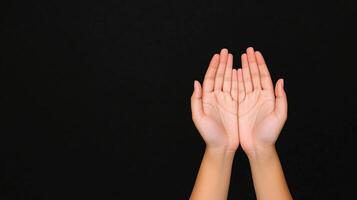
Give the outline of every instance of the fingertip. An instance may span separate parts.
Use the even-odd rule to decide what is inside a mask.
[[[281,79],[281,86],[283,90],[284,88],[284,79]]]
[[[196,91],[198,87],[198,81],[196,80],[194,80],[194,90]]]
[[[254,53],[254,49],[251,45],[250,47],[248,47],[246,51],[248,52],[249,51],[253,51]]]
[[[285,91],[284,90],[284,79],[281,78],[277,81],[276,86],[276,94],[277,96],[281,96],[284,95]]]
[[[259,51],[255,51],[255,56],[257,60],[258,63],[261,64],[265,64],[265,61],[263,56],[261,52]]]
[[[238,79],[237,78],[237,69],[233,68],[232,71],[232,75],[234,80]]]
[[[277,81],[277,86],[281,88],[282,89],[284,89],[284,80],[285,79],[281,78]]]
[[[237,73],[242,73],[242,68],[238,68],[237,71]]]
[[[213,62],[217,62],[217,60],[219,60],[220,55],[216,53],[214,53],[211,59],[211,64]]]
[[[229,63],[227,64],[233,65],[233,56],[230,52],[228,55],[228,59],[227,57]]]
[[[194,81],[194,87],[195,89],[199,89],[200,85],[199,81],[195,80]]]
[[[228,49],[226,48],[222,48],[220,52],[221,56],[223,54],[227,54],[228,53]]]
[[[287,97],[285,92],[283,88],[284,80],[285,79],[279,79],[277,82],[276,89],[275,94],[276,92],[276,106],[275,110],[278,115],[282,119],[286,120],[287,116]]]
[[[199,81],[195,80],[194,81],[194,93],[196,98],[200,98],[201,96],[201,86]]]

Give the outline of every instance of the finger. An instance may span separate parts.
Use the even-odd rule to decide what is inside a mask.
[[[233,59],[233,55],[229,53],[228,55],[226,67],[224,76],[223,91],[229,93],[231,91],[231,87],[232,83],[231,84],[232,78],[232,71]]]
[[[238,99],[238,82],[237,71],[238,70],[234,69],[232,71],[232,81],[231,92],[232,100],[233,98],[236,102]]]
[[[287,99],[286,94],[284,90],[284,81],[283,79],[279,79],[276,84],[275,89],[275,97],[276,95],[275,104],[275,112],[278,117],[284,121],[286,120],[287,116]]]
[[[245,53],[241,55],[242,69],[242,74],[245,90],[245,94],[252,92],[253,88],[250,72],[247,55]]]
[[[252,47],[248,47],[246,53],[247,51],[248,62],[251,75],[253,86],[254,89],[256,90],[260,90],[261,88],[260,78],[259,71],[257,64],[257,61],[256,61],[254,49]]]
[[[260,74],[260,78],[262,87],[264,90],[271,90],[273,91],[274,89],[271,77],[265,61],[263,56],[260,51],[256,51],[255,54],[259,70]]]
[[[244,100],[245,96],[245,90],[243,78],[243,72],[241,68],[240,67],[237,71],[237,75],[238,87],[238,102],[242,102]]]
[[[203,83],[203,93],[205,93],[212,92],[214,88],[215,75],[218,67],[219,61],[219,54],[214,54],[211,60],[208,68],[205,75]]]
[[[191,97],[191,103],[192,119],[195,121],[200,119],[203,115],[202,97],[202,91],[201,86],[199,82],[195,80],[194,83],[194,91]]]
[[[216,73],[214,86],[214,90],[221,91],[222,89],[224,76],[227,60],[228,54],[228,50],[224,48],[223,48],[220,53],[220,56],[219,65]]]

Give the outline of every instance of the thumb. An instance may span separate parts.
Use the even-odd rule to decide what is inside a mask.
[[[194,83],[194,89],[193,93],[191,97],[191,106],[192,116],[193,120],[197,120],[201,118],[203,115],[202,98],[202,89],[200,84],[199,81],[195,80]]]
[[[279,79],[276,84],[275,89],[275,97],[276,95],[275,102],[275,112],[280,119],[284,119],[284,121],[287,117],[287,99],[286,94],[284,90],[284,81],[283,79]]]

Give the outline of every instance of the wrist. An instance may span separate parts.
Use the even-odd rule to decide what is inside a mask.
[[[212,156],[223,158],[233,158],[235,154],[236,150],[232,150],[227,148],[221,147],[214,147],[206,146],[205,153],[206,154],[208,154]]]
[[[249,160],[249,161],[264,160],[268,160],[273,157],[277,155],[277,153],[275,145],[268,145],[270,146],[258,147],[253,149],[247,150],[245,150],[245,152]]]
[[[204,159],[211,167],[216,169],[219,171],[230,169],[232,166],[234,158],[234,152],[228,152],[223,149],[210,148],[206,148],[205,151],[204,155]]]

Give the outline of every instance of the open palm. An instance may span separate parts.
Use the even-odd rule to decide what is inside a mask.
[[[222,49],[220,55],[216,54],[212,57],[204,79],[202,89],[199,82],[195,80],[195,90],[191,97],[192,117],[195,124],[201,135],[209,147],[219,148],[223,148],[229,151],[235,151],[239,145],[238,134],[238,103],[237,96],[238,98],[237,70],[232,69],[233,62],[233,58],[232,54],[229,54],[227,49]]]
[[[238,75],[239,107],[238,111],[239,125],[239,136],[242,147],[246,153],[254,152],[259,148],[263,148],[269,146],[274,145],[285,122],[287,117],[287,104],[286,95],[283,88],[283,80],[281,79],[276,83],[275,92],[270,75],[262,54],[250,47],[248,48],[246,53],[241,56],[242,64],[242,69],[238,69]]]

